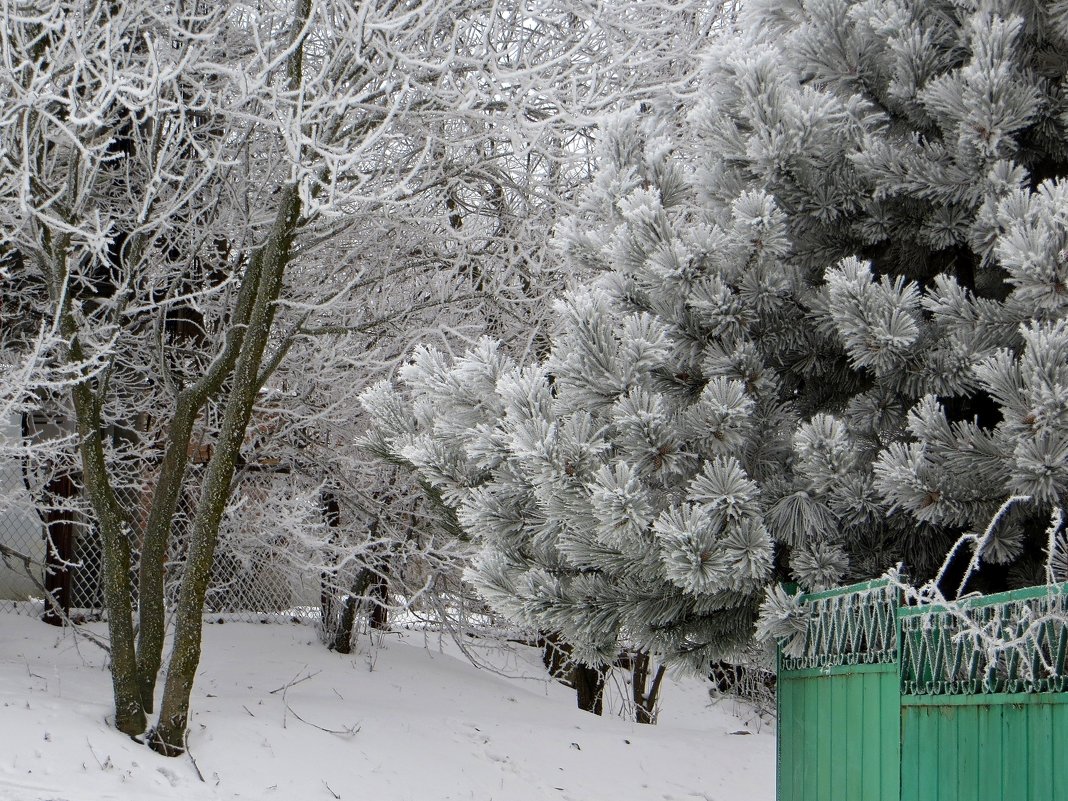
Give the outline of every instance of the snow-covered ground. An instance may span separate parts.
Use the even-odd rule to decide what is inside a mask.
[[[474,656],[494,669],[473,667],[449,640],[417,631],[384,635],[376,648],[363,638],[356,654],[344,656],[324,650],[311,626],[234,623],[206,626],[204,655],[196,686],[189,744],[193,758],[163,758],[107,727],[109,683],[99,648],[28,618],[0,614],[0,801],[103,801],[107,799],[211,799],[429,801],[472,799],[476,801],[771,801],[774,797],[774,739],[771,727],[734,716],[728,705],[710,706],[703,685],[693,679],[667,682],[658,726],[641,726],[613,716],[597,717],[575,710],[572,692],[544,679],[536,650],[469,643]]]

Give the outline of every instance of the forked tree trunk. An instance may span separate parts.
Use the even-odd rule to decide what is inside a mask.
[[[218,443],[208,464],[192,529],[192,536],[177,606],[174,645],[168,665],[159,719],[149,738],[152,748],[167,756],[183,754],[191,689],[201,653],[202,613],[218,538],[219,527],[229,496],[237,461],[260,384],[260,372],[286,265],[289,261],[293,235],[300,210],[300,201],[297,186],[290,184],[280,191],[278,216],[266,243],[254,255],[249,267],[258,277],[256,293],[247,329],[231,379],[232,383],[225,405]]]
[[[635,718],[637,723],[646,724],[655,724],[655,709],[665,670],[664,665],[659,665],[654,676],[651,687],[646,691],[651,659],[648,652],[644,651],[639,653],[634,657],[632,665],[632,694],[635,707]]]
[[[174,517],[181,495],[195,420],[204,404],[218,393],[241,353],[258,286],[257,273],[252,273],[242,282],[224,347],[200,381],[179,393],[145,527],[139,571],[139,629],[136,654],[139,690],[145,711],[151,712],[154,707],[154,692],[161,664],[165,633],[164,566]]]

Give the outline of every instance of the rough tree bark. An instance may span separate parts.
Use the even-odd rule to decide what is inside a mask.
[[[193,524],[192,536],[176,610],[174,643],[168,666],[158,723],[150,734],[149,741],[154,750],[166,755],[183,754],[190,695],[201,652],[202,615],[221,519],[230,495],[231,485],[242,443],[260,385],[260,373],[286,266],[289,261],[301,206],[297,186],[290,184],[281,189],[276,220],[267,241],[253,256],[245,280],[257,282],[246,332],[232,374],[217,445],[208,464]]]
[[[139,736],[146,729],[146,719],[138,687],[129,575],[131,564],[131,550],[126,521],[109,481],[103,447],[99,405],[88,378],[73,387],[72,393],[76,414],[84,488],[96,515],[100,533],[104,561],[103,593],[108,613],[108,628],[111,653],[111,671],[115,708],[115,727],[131,737]],[[76,362],[81,360],[81,349],[72,330],[71,356]]]

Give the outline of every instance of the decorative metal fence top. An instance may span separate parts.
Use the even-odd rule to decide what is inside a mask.
[[[969,694],[1035,692],[1062,692],[1068,690],[1068,584],[1029,588],[956,602],[952,604],[903,608],[899,613],[901,629],[901,692],[905,695]]]
[[[809,611],[803,649],[799,655],[791,656],[784,653],[781,658],[781,670],[794,670],[863,664],[893,663],[897,658],[896,616],[899,594],[898,588],[885,579],[881,579],[826,591],[807,594],[798,599]]]

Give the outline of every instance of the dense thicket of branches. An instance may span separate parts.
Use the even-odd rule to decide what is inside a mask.
[[[259,3],[51,1],[39,4],[3,3],[0,48],[0,220],[4,289],[5,401],[74,419],[76,438],[24,453],[32,472],[76,472],[86,511],[102,542],[117,728],[138,736],[154,707],[164,636],[163,567],[182,496],[197,498],[184,538],[174,644],[152,745],[165,753],[181,753],[200,639],[201,613],[222,522],[240,513],[232,500],[243,466],[256,462],[299,469],[315,462],[280,446],[328,445],[322,430],[344,420],[345,386],[360,385],[366,373],[388,368],[417,333],[441,328],[434,316],[451,307],[443,327],[468,332],[488,326],[524,342],[552,276],[542,277],[542,248],[534,239],[587,163],[582,137],[603,108],[646,97],[655,81],[669,89],[694,61],[676,45],[700,38],[705,18],[698,4],[492,3],[452,0],[415,3],[300,0]],[[328,534],[323,516],[303,514],[319,487],[313,475],[308,492],[293,492],[286,519],[303,522],[302,535]],[[137,571],[137,636],[133,621],[131,571]]]

